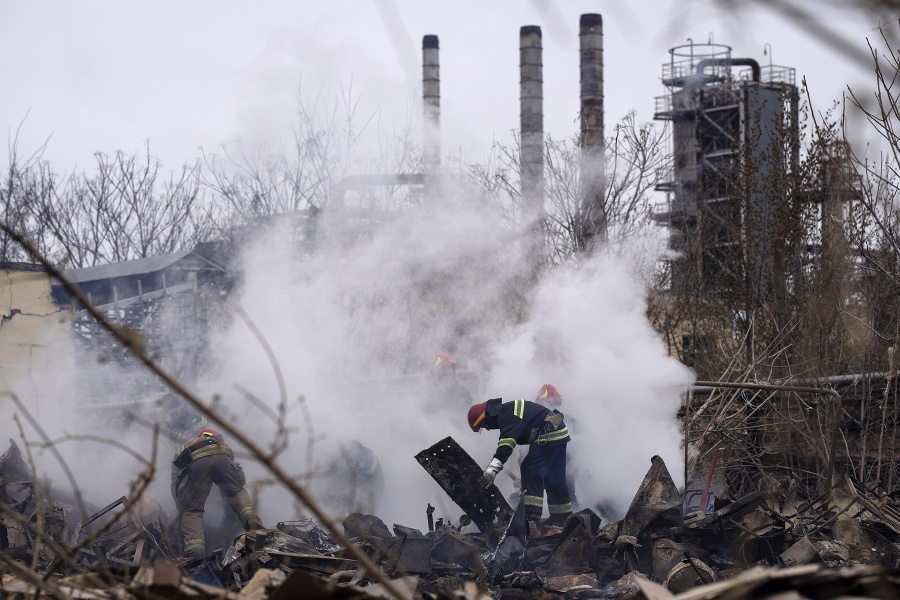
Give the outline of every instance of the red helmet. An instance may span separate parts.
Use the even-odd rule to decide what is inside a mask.
[[[543,405],[551,407],[556,407],[560,405],[563,399],[558,389],[554,385],[548,384],[544,384],[540,389],[535,401]]]
[[[224,439],[222,434],[211,428],[205,428],[201,430],[199,435],[202,437],[212,437],[218,441],[222,441]]]
[[[476,432],[479,431],[483,424],[486,414],[486,402],[482,402],[471,406],[468,412],[468,423],[471,429]]]
[[[431,372],[434,373],[456,364],[456,362],[450,355],[443,353],[438,353],[433,357],[431,367]]]

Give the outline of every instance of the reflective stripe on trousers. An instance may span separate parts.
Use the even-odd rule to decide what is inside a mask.
[[[526,507],[536,507],[542,510],[543,504],[543,496],[523,495],[523,502]]]
[[[551,515],[556,515],[567,514],[572,513],[572,506],[571,502],[563,504],[549,504],[548,508]]]
[[[548,504],[559,509],[567,507],[571,513],[571,502],[566,481],[566,442],[548,446],[534,444],[530,446],[529,452],[521,464],[521,475],[523,499],[530,497],[535,499],[533,504],[525,499],[526,512],[532,518],[539,518],[543,507],[543,497],[546,489]],[[550,513],[564,515],[564,511]]]

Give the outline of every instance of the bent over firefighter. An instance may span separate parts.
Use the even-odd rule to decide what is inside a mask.
[[[223,498],[238,516],[245,531],[264,528],[245,487],[246,481],[242,468],[235,462],[233,450],[225,444],[220,433],[205,427],[198,436],[189,440],[176,452],[172,468],[172,492],[180,516],[183,539],[183,556],[189,559],[202,557],[205,553],[205,540],[203,519],[206,501],[213,484],[218,487]]]
[[[468,424],[473,431],[488,430],[499,430],[498,447],[480,482],[485,487],[490,487],[517,445],[530,445],[529,453],[521,465],[522,494],[527,517],[533,521],[539,521],[543,510],[543,497],[546,489],[550,516],[548,524],[562,524],[573,512],[566,480],[566,448],[570,438],[562,413],[546,408],[535,402],[520,399],[505,403],[499,398],[473,405],[468,411]]]

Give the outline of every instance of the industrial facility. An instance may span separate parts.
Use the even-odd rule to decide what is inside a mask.
[[[655,118],[672,124],[672,167],[670,179],[657,187],[667,195],[667,210],[655,217],[670,229],[670,247],[679,256],[673,261],[672,283],[674,290],[699,285],[725,290],[747,286],[761,295],[756,301],[770,300],[777,276],[784,280],[784,267],[776,276],[776,247],[785,240],[784,225],[793,203],[791,177],[796,178],[799,161],[798,91],[793,68],[770,65],[762,68],[755,59],[733,57],[731,47],[720,44],[687,44],[670,49],[670,61],[662,66],[662,81],[667,93],[657,98]]]
[[[498,207],[463,169],[442,163],[440,39],[428,33],[421,42],[422,127],[413,168],[392,172],[344,174],[307,207],[246,218],[176,252],[80,268],[63,268],[63,262],[3,263],[0,381],[24,415],[58,419],[48,398],[64,397],[115,437],[112,444],[147,469],[103,507],[60,493],[60,482],[37,478],[28,444],[24,453],[13,439],[0,461],[0,590],[4,597],[239,600],[340,600],[535,600],[749,598],[746,589],[794,597],[895,597],[900,589],[900,528],[897,369],[889,328],[898,326],[889,300],[899,300],[844,230],[862,193],[846,140],[825,136],[804,147],[804,104],[795,69],[733,55],[733,47],[712,41],[674,46],[664,64],[653,116],[667,133],[666,168],[654,188],[662,202],[634,217],[665,242],[656,279],[634,275],[618,253],[630,240],[614,240],[616,179],[604,111],[604,76],[603,17],[590,12],[579,20],[580,110],[568,189],[551,180],[551,138],[544,129],[543,34],[536,24],[519,28],[519,128],[509,170],[487,174],[512,190]],[[629,505],[594,472],[627,458],[649,466]],[[565,401],[556,385],[543,383],[535,399],[492,397],[509,381],[567,377],[585,383]],[[452,435],[496,431],[487,468],[463,447],[483,449],[475,435],[460,443]],[[162,471],[171,477],[174,517],[148,494]],[[407,520],[390,528],[376,513],[384,496],[401,505]],[[203,515],[213,484],[227,515],[216,525]],[[563,258],[547,249],[560,230],[569,236]],[[152,432],[152,459],[128,437]],[[239,460],[266,474],[251,482]],[[37,429],[44,449],[63,443]],[[331,442],[331,462],[323,468],[318,452]],[[653,444],[674,448],[667,465]],[[237,380],[247,372],[262,394]],[[434,226],[469,212],[445,230]],[[634,205],[653,204],[642,190]]]

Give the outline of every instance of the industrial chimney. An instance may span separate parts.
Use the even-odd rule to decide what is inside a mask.
[[[433,188],[436,182],[441,160],[440,135],[440,85],[439,62],[439,41],[437,35],[424,35],[422,42],[422,67],[423,101],[424,116],[423,121],[423,162],[427,188]]]
[[[607,238],[607,217],[605,207],[605,174],[604,153],[605,149],[604,126],[603,67],[603,39],[602,16],[598,14],[583,14],[580,18],[580,112],[582,157],[581,168],[581,223],[579,241],[583,248],[590,249]]]
[[[541,29],[537,26],[522,26],[520,32],[520,166],[522,194],[527,210],[525,217],[527,227],[535,233],[537,240],[543,240],[540,231],[544,197],[543,151],[544,145],[543,116],[542,41]]]

